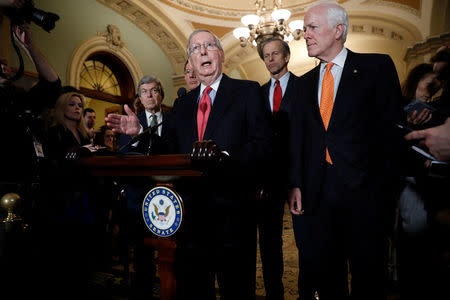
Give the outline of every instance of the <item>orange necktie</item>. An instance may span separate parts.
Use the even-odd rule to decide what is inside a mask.
[[[320,108],[320,113],[324,124],[325,130],[327,130],[331,116],[333,108],[334,88],[334,79],[332,74],[331,69],[334,63],[328,63],[326,66],[326,71],[323,78],[322,85],[321,95]],[[333,163],[329,154],[328,148],[326,148],[326,161],[331,164]]]
[[[209,92],[213,89],[209,86],[207,86],[204,91],[200,101],[199,103],[197,115],[197,121],[198,133],[199,141],[202,141],[211,108],[211,101],[209,96]]]

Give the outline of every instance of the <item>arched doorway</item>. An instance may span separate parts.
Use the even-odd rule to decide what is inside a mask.
[[[93,108],[96,112],[97,118],[96,129],[104,124],[104,117],[109,113],[122,113],[122,106],[125,104],[130,104],[134,98],[135,92],[133,78],[123,62],[111,53],[101,51],[93,53],[83,62],[80,74],[79,88],[86,97],[87,101],[87,107]]]

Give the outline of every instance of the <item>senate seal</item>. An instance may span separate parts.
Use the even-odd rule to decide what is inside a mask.
[[[181,224],[183,211],[182,210],[182,202],[180,197],[175,192],[168,188],[159,186],[161,187],[156,187],[149,191],[144,199],[142,207],[142,212],[145,223],[149,230],[156,235],[162,237],[168,237],[174,234],[179,228]]]

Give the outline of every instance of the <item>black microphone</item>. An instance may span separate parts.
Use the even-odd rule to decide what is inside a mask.
[[[146,128],[143,132],[134,137],[126,144],[121,147],[120,146],[119,152],[120,152],[124,149],[140,140],[144,137],[149,134],[154,134],[158,127],[165,123],[168,118],[163,118],[165,119],[161,122],[151,127]]]
[[[187,92],[186,88],[182,87],[180,87],[177,92],[178,99],[179,98],[180,98],[187,94]]]

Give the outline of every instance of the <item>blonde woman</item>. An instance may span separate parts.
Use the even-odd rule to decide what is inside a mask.
[[[85,99],[83,95],[75,92],[69,92],[61,95],[57,100],[54,109],[54,122],[48,131],[48,151],[49,157],[56,158],[61,158],[65,157],[66,153],[82,146],[90,144],[90,141],[87,129],[84,122],[83,111],[85,104]]]

